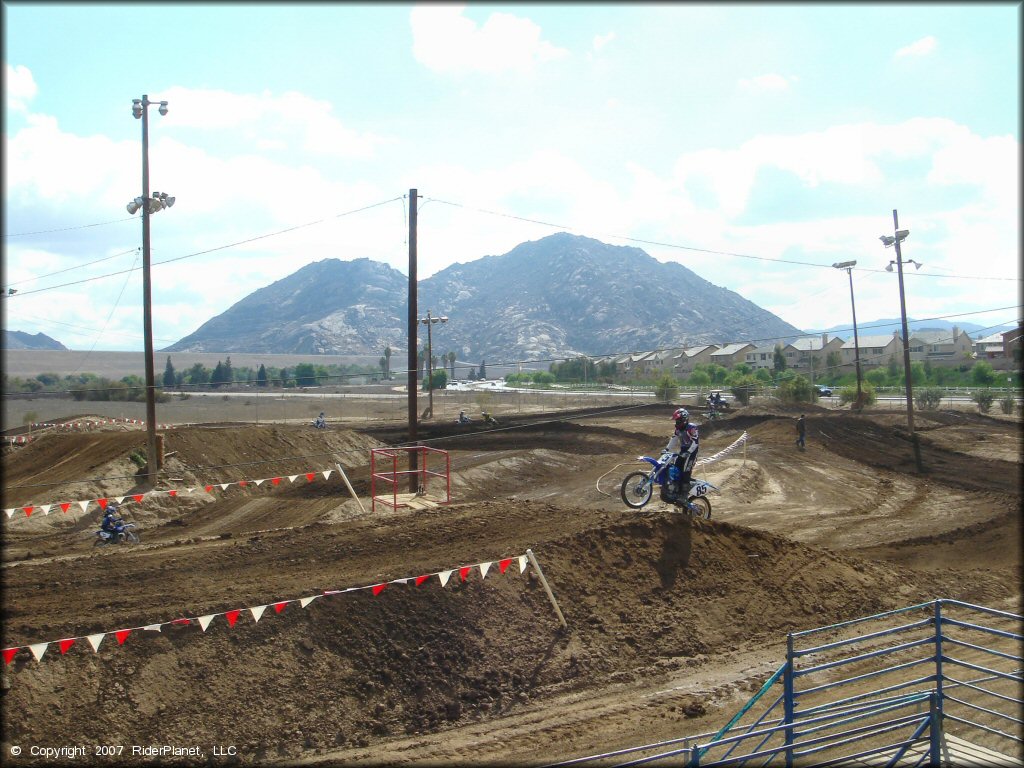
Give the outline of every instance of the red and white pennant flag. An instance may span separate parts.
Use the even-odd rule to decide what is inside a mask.
[[[21,646],[17,646],[1,649],[5,666],[11,663],[19,651],[27,650],[40,662],[50,645],[56,644],[62,656],[79,640],[85,639],[96,653],[102,642],[109,635],[114,635],[119,645],[123,645],[129,636],[136,631],[152,631],[161,632],[164,625],[187,625],[198,624],[204,633],[217,616],[223,616],[230,627],[234,627],[243,611],[247,611],[255,623],[261,619],[268,608],[272,608],[275,614],[281,614],[290,603],[298,603],[302,609],[319,598],[368,589],[377,597],[389,584],[421,586],[433,576],[438,576],[442,587],[446,586],[452,574],[458,572],[461,581],[466,581],[475,567],[479,572],[482,580],[496,562],[500,573],[504,574],[513,562],[517,562],[520,574],[524,573],[528,565],[528,559],[526,554],[517,557],[479,563],[413,577],[404,577],[367,586],[351,587],[338,590],[325,590],[318,594],[297,599],[282,600],[272,603],[189,618],[182,618],[140,626]]]
[[[54,506],[60,506],[62,513],[67,513],[72,503],[77,504],[84,514],[92,504],[97,504],[100,508],[105,510],[110,499],[104,498],[40,505],[28,505],[20,507],[4,508],[4,512],[9,520],[19,511],[24,512],[26,518],[30,517],[37,508],[47,515]],[[207,484],[201,487],[207,493],[211,493],[218,486],[223,492],[233,485],[241,487],[246,487],[251,484],[258,487],[268,482],[273,486],[280,486],[283,476],[255,480],[243,480],[227,483]],[[145,497],[157,495],[176,497],[182,492],[190,494],[198,489],[192,488],[151,491],[144,494],[134,494],[130,496],[112,497],[120,506],[127,498],[141,504]],[[328,469],[287,476],[289,482],[294,483],[298,477],[304,477],[309,482],[313,482],[319,473],[327,481],[336,470]]]

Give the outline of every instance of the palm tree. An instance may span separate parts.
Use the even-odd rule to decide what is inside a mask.
[[[385,366],[384,374],[386,379],[391,379],[390,368],[390,360],[392,353],[390,346],[386,346],[384,350]]]
[[[449,351],[447,354],[448,363],[451,370],[451,377],[453,381],[456,378],[455,373],[455,365],[456,355],[454,351]]]

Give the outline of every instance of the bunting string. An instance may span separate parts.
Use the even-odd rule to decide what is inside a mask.
[[[325,469],[267,478],[220,483],[212,483],[182,489],[154,490],[143,493],[100,498],[7,508],[3,510],[9,521],[17,512],[23,512],[26,519],[37,511],[48,516],[55,508],[66,514],[74,506],[78,506],[83,514],[93,505],[98,505],[101,510],[105,510],[108,504],[113,501],[119,505],[132,502],[141,503],[148,497],[157,496],[175,497],[192,494],[197,492],[211,494],[217,489],[225,492],[230,486],[246,487],[250,486],[259,487],[266,483],[273,487],[279,486],[286,479],[293,484],[301,477],[311,484],[320,475],[326,481],[337,469]]]
[[[112,635],[121,647],[134,632],[161,632],[164,626],[199,626],[204,633],[218,616],[223,618],[230,628],[234,628],[242,616],[249,616],[254,624],[261,620],[269,607],[273,609],[273,615],[281,614],[290,605],[297,603],[303,609],[317,599],[366,590],[378,597],[389,585],[398,585],[419,587],[436,577],[443,589],[456,573],[459,584],[467,581],[472,573],[479,572],[481,579],[485,579],[495,564],[500,574],[505,574],[514,561],[518,564],[520,574],[524,574],[528,566],[528,556],[524,554],[495,561],[485,561],[412,577],[404,577],[368,585],[328,590],[307,597],[285,599],[261,605],[232,609],[200,616],[184,617],[127,628],[106,631],[2,649],[4,664],[9,665],[19,653],[27,651],[39,662],[50,647],[55,645],[63,656],[74,646],[84,640],[97,654],[104,639]]]

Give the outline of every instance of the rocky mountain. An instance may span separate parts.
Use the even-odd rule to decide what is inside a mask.
[[[450,321],[433,326],[432,338],[435,355],[454,350],[460,360],[506,362],[560,358],[577,354],[598,355],[717,342],[797,336],[801,331],[728,289],[715,286],[680,264],[659,262],[639,248],[608,245],[594,239],[561,233],[519,245],[507,254],[486,256],[466,264],[455,264],[420,282],[417,303],[420,317],[447,315]],[[308,265],[292,275],[255,292],[164,351],[375,354],[390,346],[395,353],[406,349],[407,277],[387,266],[364,259],[347,262],[329,259]]]
[[[67,347],[50,337],[40,332],[33,335],[24,332],[3,330],[3,348],[11,350],[58,350],[67,351]]]

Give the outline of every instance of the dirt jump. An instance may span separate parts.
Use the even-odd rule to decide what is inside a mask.
[[[904,416],[848,413],[807,406],[806,449],[796,447],[795,410],[751,406],[701,426],[701,458],[735,448],[694,473],[716,484],[711,520],[694,519],[657,499],[638,511],[624,506],[617,487],[641,454],[656,455],[672,434],[671,407],[650,405],[585,412],[501,416],[499,426],[421,423],[417,438],[446,455],[415,506],[387,504],[388,494],[414,490],[371,475],[370,451],[404,443],[403,426],[316,430],[306,425],[209,425],[166,430],[160,484],[150,489],[131,455],[145,452],[145,432],[109,429],[82,434],[44,433],[4,454],[2,746],[5,763],[17,746],[20,764],[304,764],[537,765],[714,729],[725,723],[783,660],[787,633],[942,597],[1021,612],[1021,432],[1019,422],[963,412],[916,414],[924,472],[917,474]],[[141,544],[93,546],[102,506],[113,498],[141,533]]]

